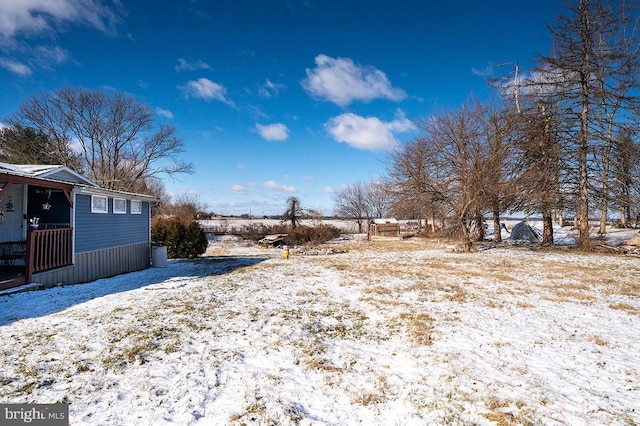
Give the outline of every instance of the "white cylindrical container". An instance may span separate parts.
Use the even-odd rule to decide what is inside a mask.
[[[163,268],[168,266],[167,255],[167,246],[153,246],[152,249],[152,266],[154,267]]]

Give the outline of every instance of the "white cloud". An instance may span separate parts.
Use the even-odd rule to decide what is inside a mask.
[[[405,98],[406,94],[402,89],[393,87],[387,78],[385,73],[371,66],[364,66],[355,63],[349,58],[332,58],[321,54],[315,58],[316,68],[306,70],[307,77],[302,83],[303,88],[313,96],[322,99],[328,100],[340,106],[345,106],[356,100],[365,101],[381,98],[399,101]]]
[[[172,112],[168,110],[163,109],[159,107],[157,107],[156,110],[155,110],[158,115],[166,118],[173,119],[174,117]]]
[[[58,46],[37,46],[34,50],[35,61],[43,66],[57,65],[65,62],[71,57],[68,51]]]
[[[32,36],[54,31],[56,25],[68,23],[86,25],[107,33],[114,33],[118,19],[114,11],[100,0],[4,0],[0,2],[0,36],[8,39],[21,35]]]
[[[233,102],[226,97],[227,92],[225,87],[206,78],[198,78],[200,79],[190,81],[184,86],[179,87],[187,98],[197,98],[207,100],[217,100],[232,106]]]
[[[247,189],[243,186],[238,184],[236,184],[232,186],[232,190],[239,195],[247,195],[248,193]]]
[[[274,123],[276,124],[264,125],[256,124],[256,128],[261,136],[266,140],[275,141],[282,141],[287,139],[289,135],[289,130],[285,124],[279,123]]]
[[[206,63],[199,60],[191,63],[186,60],[182,58],[178,58],[178,63],[175,67],[176,72],[187,71],[191,71],[203,69],[211,69],[211,67]]]
[[[31,68],[25,64],[15,61],[8,59],[0,59],[0,66],[8,71],[21,76],[28,76],[32,74]]]
[[[334,188],[330,186],[326,186],[323,188],[323,192],[328,193],[334,193]]]
[[[49,68],[67,61],[71,56],[67,50],[55,45],[55,33],[61,29],[67,31],[76,24],[96,29],[110,35],[116,35],[116,26],[119,20],[118,9],[122,7],[118,0],[110,2],[115,7],[110,7],[104,0],[0,0],[0,47],[5,57],[0,63],[0,67],[18,75],[29,76],[38,68]],[[35,40],[42,40],[44,44],[40,44]]]
[[[280,90],[287,87],[283,84],[278,84],[272,82],[267,78],[265,84],[258,86],[258,94],[262,97],[266,98],[270,98],[279,95]]]
[[[288,186],[277,183],[276,181],[270,180],[271,181],[266,181],[263,185],[265,189],[281,192],[294,193],[298,192],[296,188],[292,186]]]
[[[365,150],[390,150],[396,147],[397,143],[394,134],[401,132],[409,132],[415,130],[415,125],[400,112],[398,116],[393,122],[384,122],[375,117],[364,117],[351,113],[346,113],[330,119],[326,125],[327,131],[333,138],[339,142],[343,142],[355,148]]]

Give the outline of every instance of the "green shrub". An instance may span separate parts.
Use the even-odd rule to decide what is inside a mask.
[[[205,252],[207,248],[208,242],[206,234],[197,221],[192,221],[187,224],[182,220],[178,218],[170,219],[155,219],[152,226],[151,233],[152,240],[154,244],[167,246],[167,258],[194,258],[199,256]]]

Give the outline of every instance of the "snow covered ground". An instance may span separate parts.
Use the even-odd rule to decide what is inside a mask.
[[[0,403],[70,403],[70,424],[105,425],[358,425],[472,424],[481,425],[640,425],[640,258],[580,253],[568,247],[546,250],[526,245],[502,246],[468,254],[456,253],[446,246],[426,241],[368,242],[354,239],[335,246],[346,253],[305,255],[295,250],[287,261],[277,249],[259,249],[226,237],[211,243],[207,257],[194,262],[170,261],[168,268],[156,268],[81,285],[0,296]]]

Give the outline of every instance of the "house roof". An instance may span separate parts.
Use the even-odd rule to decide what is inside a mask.
[[[159,200],[157,197],[149,195],[133,193],[126,192],[86,186],[81,186],[79,193],[89,195],[100,195],[110,197],[118,197],[141,201],[154,202],[158,202]]]
[[[374,218],[376,219],[372,219],[370,223],[379,224],[398,224],[398,223],[397,219],[393,218]]]
[[[98,188],[97,184],[67,167],[62,165],[19,165],[4,163],[0,162],[0,171],[5,170],[11,171],[20,174],[31,177],[44,178],[76,184],[85,185]]]
[[[69,185],[69,191],[73,187],[79,188],[80,193],[101,195],[114,197],[119,195],[128,198],[142,201],[155,202],[159,201],[157,197],[148,195],[131,193],[100,188],[97,184],[65,166],[59,165],[19,165],[4,163],[0,162],[0,173],[2,174],[15,176],[24,183],[36,185],[38,181],[46,182],[50,185]]]

